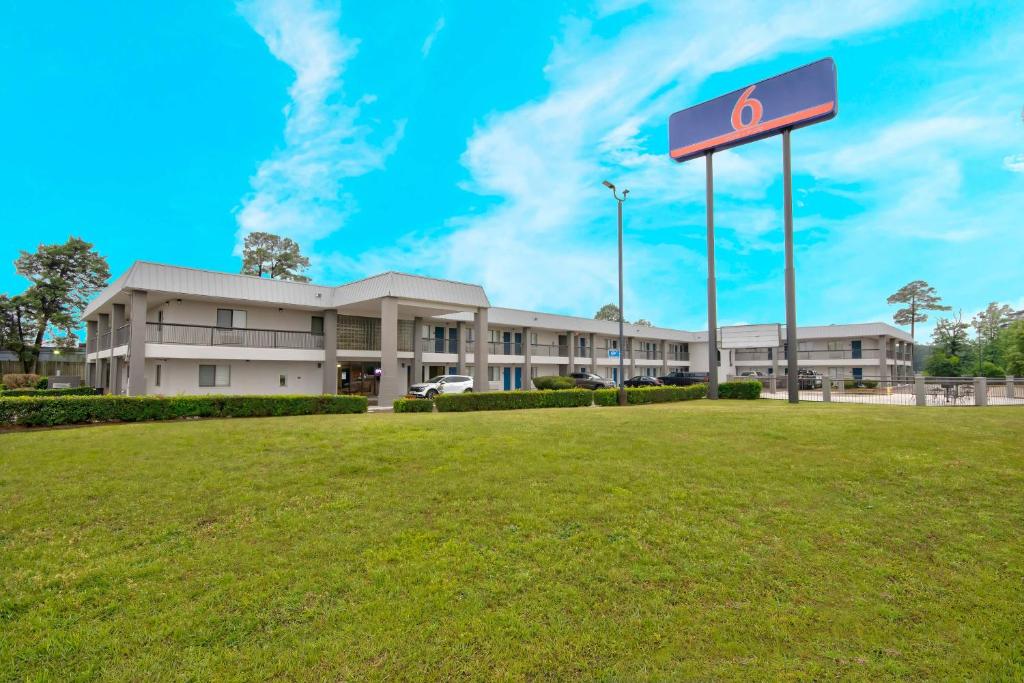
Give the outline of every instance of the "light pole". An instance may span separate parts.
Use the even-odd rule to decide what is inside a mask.
[[[627,405],[627,399],[624,382],[624,326],[623,293],[623,204],[629,193],[629,189],[624,189],[621,199],[617,194],[615,185],[606,180],[602,184],[610,189],[617,203],[618,233],[618,282],[619,298],[618,307],[619,329],[619,346],[618,399],[619,405]]]

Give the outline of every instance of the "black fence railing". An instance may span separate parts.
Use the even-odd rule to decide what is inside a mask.
[[[271,348],[304,349],[312,350],[324,348],[324,335],[301,331],[275,330],[243,328],[229,328],[169,323],[146,323],[146,341],[150,343]]]

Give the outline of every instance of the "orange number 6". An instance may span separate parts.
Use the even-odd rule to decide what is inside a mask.
[[[763,107],[761,102],[757,98],[750,97],[756,86],[751,86],[745,90],[736,103],[732,111],[731,118],[731,123],[735,131],[744,129],[758,124],[761,120],[763,113]],[[749,122],[743,123],[743,110],[749,108],[751,113]]]

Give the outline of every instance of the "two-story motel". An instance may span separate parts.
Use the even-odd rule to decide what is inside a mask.
[[[115,394],[278,394],[365,393],[385,405],[406,392],[409,385],[440,373],[472,375],[475,392],[532,388],[531,377],[587,370],[618,380],[618,322],[598,320],[491,306],[482,286],[393,272],[337,286],[293,282],[165,265],[139,261],[101,292],[87,308],[87,382]],[[906,332],[882,323],[799,328],[799,364],[828,376],[897,379],[911,376],[912,342]],[[661,375],[674,370],[708,371],[707,334],[673,329],[625,325],[625,375]],[[768,375],[785,372],[786,348],[720,349],[719,377],[751,370]]]

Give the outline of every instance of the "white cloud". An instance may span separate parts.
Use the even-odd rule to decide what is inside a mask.
[[[1003,167],[1007,170],[1017,173],[1024,173],[1024,154],[1019,154],[1015,155],[1010,155],[1003,158]]]
[[[285,108],[284,146],[261,164],[251,180],[252,192],[243,198],[236,214],[240,238],[251,231],[266,231],[295,238],[305,246],[339,229],[356,206],[352,197],[344,192],[342,180],[382,168],[402,137],[405,122],[398,122],[390,135],[380,142],[371,141],[374,131],[360,122],[361,110],[376,99],[368,94],[346,104],[342,77],[346,63],[356,55],[358,41],[344,37],[338,29],[339,11],[311,0],[254,0],[238,4],[239,12],[265,41],[271,53],[295,72],[295,79],[289,90],[290,101]]]
[[[434,28],[424,41],[421,48],[421,53],[424,58],[428,56],[437,38],[445,26],[445,17],[440,17],[435,24]]]
[[[771,57],[788,48],[804,47],[889,24],[905,14],[909,4],[878,1],[852,5],[824,2],[798,8],[729,3],[667,3],[629,24],[615,38],[604,38],[586,21],[571,18],[545,69],[551,91],[542,99],[488,117],[469,140],[462,161],[471,176],[463,188],[479,194],[501,197],[502,201],[487,213],[454,219],[443,251],[467,256],[451,259],[449,276],[483,283],[493,301],[519,306],[563,304],[560,308],[586,312],[605,301],[614,288],[614,204],[600,181],[606,177],[633,190],[627,212],[644,202],[658,205],[658,212],[685,221],[682,201],[703,201],[703,169],[700,163],[677,166],[667,158],[665,141],[644,139],[639,132],[692,98],[697,86],[713,74]],[[774,175],[757,158],[770,152],[763,148],[742,156],[727,152],[715,157],[723,179],[722,191],[749,198],[761,197]],[[657,260],[658,252],[653,247],[635,247],[641,269],[644,256]],[[605,4],[606,13],[632,8],[633,2]]]

